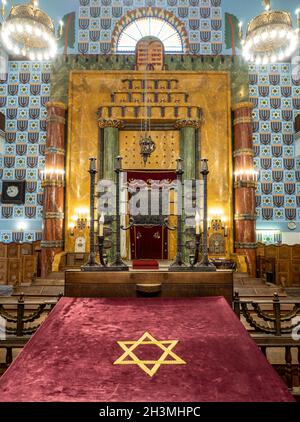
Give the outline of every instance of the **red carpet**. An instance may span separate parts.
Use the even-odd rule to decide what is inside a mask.
[[[77,299],[63,298],[8,370],[0,380],[0,401],[151,401],[155,402],[254,401],[293,401],[292,397],[279,377],[256,346],[223,298],[169,299]]]
[[[154,270],[159,269],[159,263],[155,260],[133,260],[132,263],[132,268],[135,269],[141,270],[145,269],[146,270],[150,269]]]

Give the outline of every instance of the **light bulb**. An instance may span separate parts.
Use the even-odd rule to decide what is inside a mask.
[[[266,65],[267,63],[268,65],[269,60],[268,56],[264,56],[262,62],[262,64]]]
[[[280,38],[284,38],[286,35],[286,31],[284,30],[280,30],[279,32],[279,36]]]
[[[256,65],[261,65],[262,63],[262,59],[259,55],[256,59]]]
[[[272,30],[270,36],[273,40],[274,39],[276,38],[278,33],[277,30]]]
[[[33,30],[32,26],[28,24],[25,26],[26,32],[29,32],[27,33],[32,34]]]
[[[268,32],[266,31],[264,31],[261,36],[261,39],[265,41],[268,37]]]
[[[272,55],[271,60],[272,63],[276,63],[277,59],[277,57],[274,53],[274,55]]]
[[[39,38],[42,34],[42,32],[40,28],[35,28],[34,31],[35,33]]]

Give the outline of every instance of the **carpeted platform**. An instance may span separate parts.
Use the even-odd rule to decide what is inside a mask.
[[[158,261],[154,260],[133,260],[132,263],[132,269],[139,270],[157,270],[159,269],[159,265]]]
[[[289,391],[252,340],[223,298],[163,299],[78,299],[62,298],[48,318],[0,380],[0,401],[113,401],[194,402],[213,401],[294,401]]]

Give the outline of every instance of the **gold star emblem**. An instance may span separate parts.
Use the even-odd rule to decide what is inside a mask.
[[[147,374],[151,377],[153,377],[160,367],[162,365],[183,365],[187,363],[172,351],[178,343],[178,340],[168,340],[162,341],[156,340],[150,333],[146,332],[136,341],[119,341],[117,342],[124,351],[123,355],[117,359],[114,363],[114,365],[137,365]],[[162,354],[158,360],[140,360],[133,351],[142,345],[155,345],[163,351]],[[168,358],[171,356],[172,360]]]

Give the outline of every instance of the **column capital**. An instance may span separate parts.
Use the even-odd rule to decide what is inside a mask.
[[[65,103],[56,101],[50,101],[46,103],[46,107],[47,109],[51,107],[57,108],[61,109],[65,111],[69,108],[68,107]]]
[[[232,106],[232,111],[237,111],[241,109],[251,109],[251,111],[254,107],[253,103],[251,102],[239,102],[241,103],[237,103],[233,105]]]
[[[177,120],[174,125],[175,129],[180,129],[184,127],[191,127],[197,129],[201,128],[203,120],[201,119],[202,120],[182,119],[181,120]]]
[[[118,129],[122,128],[124,124],[123,121],[116,119],[107,119],[102,118],[98,119],[98,124],[100,128],[108,128],[106,127],[114,128],[118,128]]]

